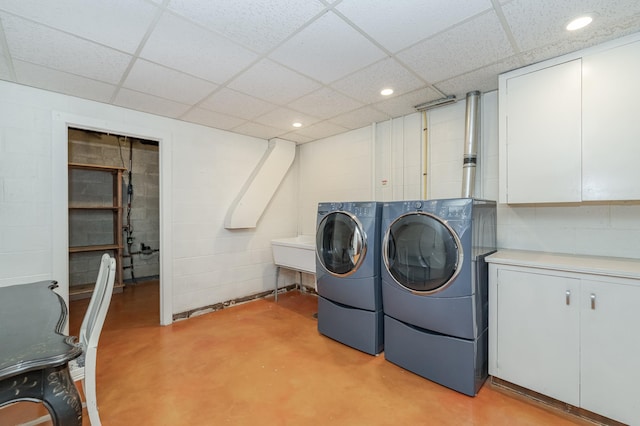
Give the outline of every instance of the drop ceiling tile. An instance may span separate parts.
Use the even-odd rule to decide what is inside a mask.
[[[387,114],[382,112],[370,106],[365,106],[365,107],[343,114],[328,121],[332,123],[350,130],[364,127],[373,123],[387,120],[392,117]]]
[[[332,12],[328,12],[288,40],[270,54],[271,58],[295,70],[325,83],[329,83],[366,66],[386,56],[384,52]]]
[[[264,125],[252,122],[247,122],[243,124],[232,129],[233,132],[256,137],[269,140],[280,135],[286,133],[279,129]]]
[[[263,59],[235,79],[229,83],[228,87],[232,88],[275,104],[283,105],[295,99],[311,92],[320,87],[320,84],[281,65],[267,59]]]
[[[118,91],[118,93],[113,104],[127,108],[159,115],[167,117],[177,118],[186,113],[190,106],[142,93],[123,88]]]
[[[443,96],[435,90],[431,88],[423,88],[400,96],[379,102],[373,105],[377,109],[387,114],[391,117],[398,117],[416,112],[415,106],[427,102],[442,98]]]
[[[477,90],[483,93],[498,89],[498,74],[518,68],[522,65],[516,57],[512,57],[505,60],[471,72],[460,75],[437,84],[437,88],[448,95],[454,95],[459,99],[465,98],[467,92]]]
[[[325,121],[303,128],[295,132],[298,134],[315,140],[327,137],[346,132],[350,129],[327,121]]]
[[[389,87],[394,89],[394,97],[419,88],[425,85],[421,80],[395,60],[391,58],[387,58],[351,75],[331,84],[331,87],[366,104],[381,101],[385,99],[379,92],[384,88]]]
[[[53,1],[29,0],[3,0],[0,5],[1,9],[51,27],[129,53],[135,53],[155,15],[158,11],[158,7],[141,0],[111,0],[107,2],[100,0],[57,0]]]
[[[437,35],[402,52],[397,55],[398,59],[412,69],[419,75],[426,80],[433,83],[449,78],[452,74],[458,75],[499,61],[514,54],[510,44],[495,13],[491,12],[475,18],[459,26]]]
[[[325,119],[362,107],[362,103],[352,99],[330,88],[324,87],[288,104],[290,108],[310,114],[321,119]]]
[[[640,31],[640,13],[617,19],[615,24],[611,23],[608,18],[599,17],[597,21],[593,23],[582,32],[568,34],[567,37],[559,41],[524,52],[521,56],[525,61],[526,65],[555,57],[589,47],[593,45],[635,33]]]
[[[315,140],[314,138],[302,135],[297,132],[291,132],[279,136],[279,138],[295,142],[298,144],[306,143],[311,142]]]
[[[65,33],[6,14],[0,14],[9,50],[14,59],[21,60],[49,68],[115,84],[119,82],[123,73],[131,60],[131,56],[103,46],[69,35]]]
[[[583,40],[578,41],[574,40],[562,40],[557,42],[543,46],[543,47],[533,49],[523,53],[519,56],[522,58],[526,65],[542,61],[562,55],[580,49],[580,47],[572,48],[572,45],[576,44],[581,45]]]
[[[319,121],[318,118],[285,108],[278,108],[253,120],[255,122],[284,130],[284,131],[288,132],[293,130],[292,124],[295,122],[301,122],[304,128]]]
[[[279,107],[275,105],[262,100],[228,88],[222,88],[200,103],[200,107],[207,110],[229,114],[233,116],[250,120]]]
[[[94,100],[100,102],[108,103],[116,89],[116,86],[79,76],[43,67],[26,62],[15,60],[13,64],[17,78],[18,83],[86,99]]]
[[[345,0],[336,7],[346,17],[392,52],[396,52],[473,16],[491,8],[491,2],[487,0],[456,0],[453,7],[451,0],[393,0],[372,5],[371,0]]]
[[[610,38],[621,36],[619,30],[625,30],[617,21],[635,15],[635,19],[627,21],[631,27],[629,33],[638,30],[640,7],[640,3],[636,0],[616,0],[615,2],[599,0],[565,0],[561,1],[547,0],[530,1],[524,0],[515,0],[501,7],[520,50],[525,51],[566,40],[580,40],[585,43],[592,36],[598,40],[593,43],[602,41],[598,35],[603,33],[616,34]],[[584,13],[597,13],[596,18],[592,24],[582,30],[570,33],[565,30],[566,24],[572,19]]]
[[[175,12],[183,16],[260,53],[264,53],[270,50],[287,38],[312,18],[324,10],[324,6],[318,0],[244,0],[240,2],[236,0],[216,0],[213,8],[211,0],[172,0],[168,7]]]
[[[156,26],[140,55],[143,58],[215,83],[223,83],[246,67],[257,58],[257,55],[219,35],[196,26],[181,18],[165,13]]]
[[[200,108],[193,108],[179,118],[183,120],[207,126],[225,130],[230,130],[244,123],[245,120],[216,112],[211,111]]]
[[[137,59],[123,84],[124,87],[163,98],[186,104],[194,104],[198,102],[215,90],[218,86],[212,83],[141,59]]]

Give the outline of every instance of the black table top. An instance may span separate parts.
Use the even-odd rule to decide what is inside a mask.
[[[42,281],[28,284],[0,287],[0,380],[22,373],[47,367],[52,367],[64,364],[80,355],[82,351],[80,347],[73,344],[74,338],[62,334],[66,322],[68,310],[63,299],[52,290],[58,285],[55,281]]]

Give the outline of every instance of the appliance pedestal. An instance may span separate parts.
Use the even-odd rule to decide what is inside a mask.
[[[470,396],[474,397],[488,376],[488,329],[483,330],[477,340],[467,340],[444,335],[409,325],[385,315],[384,320],[385,348],[385,359],[403,368],[442,385]]]
[[[344,344],[352,347],[366,353],[373,355],[379,354],[383,348],[383,314],[381,310],[375,311],[370,311],[354,308],[339,304],[333,302],[321,296],[318,299],[318,331],[322,334]]]

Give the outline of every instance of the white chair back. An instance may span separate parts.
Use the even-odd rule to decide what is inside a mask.
[[[79,334],[79,340],[84,349],[89,348],[97,348],[100,335],[106,316],[112,295],[115,278],[116,260],[105,253],[102,257],[98,275],[91,299],[82,323]]]
[[[82,380],[86,403],[82,407],[86,406],[91,426],[101,426],[97,403],[96,384],[96,373],[97,347],[101,331],[103,327],[112,295],[116,272],[116,261],[108,254],[104,254],[101,259],[98,275],[92,296],[81,326],[79,337],[79,342],[84,352],[80,357],[69,362],[70,375],[73,381]],[[36,425],[50,420],[50,416],[46,415],[28,424]]]

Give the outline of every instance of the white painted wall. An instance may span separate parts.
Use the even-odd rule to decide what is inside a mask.
[[[299,146],[299,179],[298,183],[299,199],[299,234],[315,235],[317,208],[318,202],[349,201],[370,201],[374,198],[372,186],[372,147],[371,126],[305,144]]]
[[[589,203],[554,205],[498,205],[498,247],[502,248],[545,251],[574,254],[640,258],[640,201],[611,203]],[[372,167],[366,160],[373,154],[375,159],[375,199],[379,201],[420,198],[414,196],[413,179],[419,179],[419,172],[411,162],[417,157],[415,147],[421,146],[419,135],[406,128],[414,129],[413,115],[378,124],[365,129],[332,137],[330,141],[319,140],[301,146],[300,150],[310,155],[300,157],[300,182],[315,182],[315,186],[305,197],[309,200],[298,213],[306,233],[313,233],[315,192],[331,192],[339,189],[319,188],[324,166],[348,167],[350,175],[365,176]],[[465,102],[462,100],[454,104],[428,111],[428,178],[427,199],[459,197],[461,192],[464,137]],[[476,179],[476,197],[492,200],[498,200],[498,92],[483,93],[481,105],[481,140],[478,150],[478,163]],[[364,176],[362,187],[341,187],[335,201],[360,200],[369,191]],[[359,162],[337,163],[334,159],[342,151],[353,157],[365,159]],[[402,161],[398,158],[405,158],[405,174],[392,173]],[[365,140],[368,135],[376,140],[374,147]],[[388,177],[388,185],[380,187],[380,181]],[[356,146],[366,152],[353,152]],[[301,191],[312,188],[301,186]],[[403,185],[393,184],[402,180]]]
[[[428,142],[429,147],[428,164],[428,186],[427,199],[457,198],[461,196],[462,188],[462,172],[464,148],[466,110],[466,100],[462,99],[454,104],[430,110],[427,114]],[[477,150],[477,161],[475,185],[475,197],[491,200],[497,200],[498,192],[498,167],[497,156],[498,148],[497,125],[497,92],[492,92],[482,95],[480,105],[480,129],[481,135]]]
[[[66,295],[67,271],[66,175],[67,151],[66,123],[160,141],[161,230],[161,278],[163,289],[163,321],[170,320],[172,314],[273,288],[275,274],[270,245],[270,239],[294,235],[297,231],[297,166],[291,169],[254,230],[225,230],[223,224],[228,207],[266,150],[267,141],[170,119],[0,81],[0,285],[9,285],[43,279],[57,279],[61,285],[61,294]]]
[[[608,202],[594,203],[519,205],[498,204],[498,247],[503,248],[589,255],[633,258],[640,259],[640,201],[632,202]],[[483,192],[485,198],[498,200],[498,143],[497,92],[483,95],[483,125],[482,130],[483,138],[481,164]]]
[[[299,234],[315,235],[317,207],[319,202],[343,201],[385,201],[420,198],[421,190],[422,126],[421,114],[416,113],[395,119],[370,125],[360,129],[308,143],[299,146]]]
[[[412,199],[420,197],[420,172],[416,158],[422,158],[421,119],[418,113],[299,146],[297,159],[254,230],[226,230],[223,225],[228,207],[266,150],[267,141],[0,81],[0,286],[45,279],[58,279],[65,296],[67,281],[67,231],[66,200],[67,124],[160,140],[161,208],[161,266],[163,322],[170,322],[171,315],[273,288],[275,276],[270,239],[315,233],[317,202]],[[498,206],[498,246],[505,248],[640,258],[640,202],[563,205]],[[428,198],[444,198],[460,196],[465,107],[463,102],[429,111],[429,175]],[[483,117],[476,196],[497,200],[497,97],[495,92],[483,95],[481,113]],[[382,177],[388,177],[388,186],[381,187]]]

